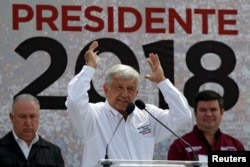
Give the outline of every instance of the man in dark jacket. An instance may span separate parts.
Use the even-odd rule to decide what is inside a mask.
[[[23,94],[16,97],[13,103],[12,110],[10,113],[10,119],[13,125],[13,130],[0,139],[0,167],[37,167],[42,166],[51,167],[49,166],[58,167],[64,167],[64,162],[63,158],[61,154],[61,149],[56,145],[43,139],[42,137],[38,135],[37,131],[39,124],[39,113],[40,107],[38,99],[31,95],[27,94]]]

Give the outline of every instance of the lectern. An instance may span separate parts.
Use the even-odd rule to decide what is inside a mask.
[[[207,162],[201,161],[181,161],[163,160],[131,160],[105,159],[100,159],[96,165],[95,167],[208,167]]]

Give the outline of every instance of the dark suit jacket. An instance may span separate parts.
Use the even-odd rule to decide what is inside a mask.
[[[61,154],[61,149],[56,145],[45,140],[40,136],[39,137],[39,141],[34,144],[33,145],[31,149],[29,154],[28,159],[26,159],[22,151],[14,138],[12,132],[8,132],[4,137],[0,139],[0,166],[3,167],[43,167],[64,167],[64,162],[63,158]]]

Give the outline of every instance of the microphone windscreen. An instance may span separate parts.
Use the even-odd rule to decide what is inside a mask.
[[[129,103],[126,108],[126,111],[128,115],[132,113],[134,111],[135,107],[136,106],[132,103]]]
[[[138,99],[135,101],[135,104],[139,109],[144,110],[146,108],[145,104],[142,100]]]

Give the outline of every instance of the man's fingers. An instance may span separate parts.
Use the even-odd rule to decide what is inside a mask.
[[[94,51],[98,46],[98,42],[97,41],[93,41],[90,45],[88,50],[90,51]]]

